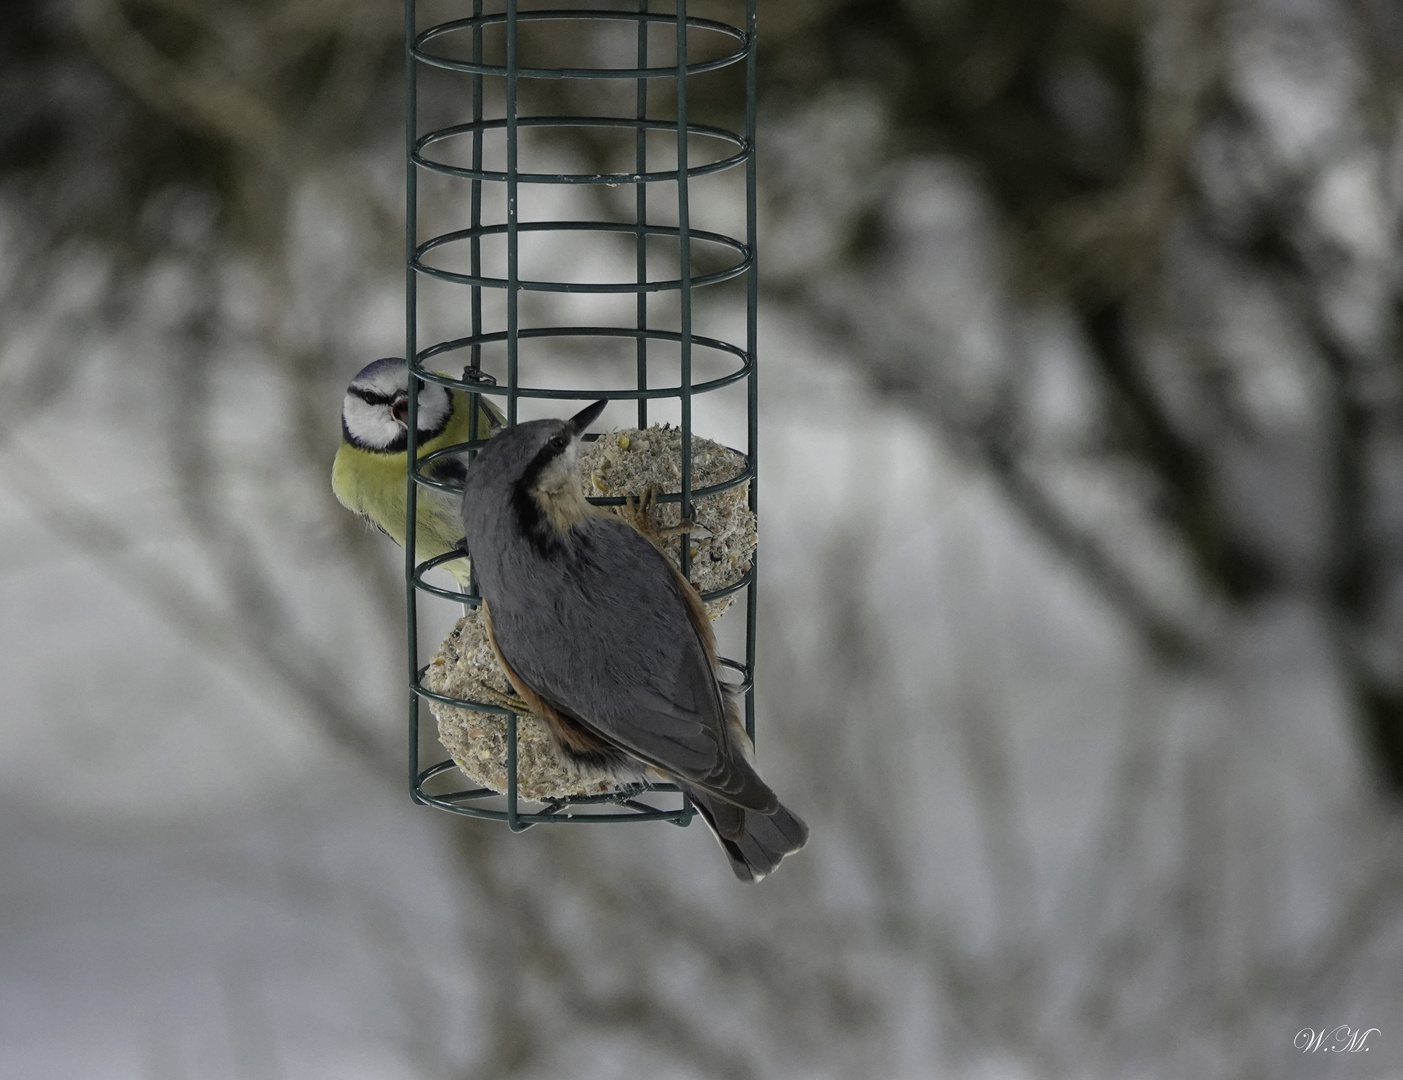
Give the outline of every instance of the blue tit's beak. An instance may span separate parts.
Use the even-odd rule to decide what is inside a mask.
[[[575,436],[579,436],[598,418],[608,404],[608,400],[598,400],[568,420],[567,425]]]

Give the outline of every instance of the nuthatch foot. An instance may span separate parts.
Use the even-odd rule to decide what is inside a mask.
[[[489,637],[508,680],[529,708],[548,723],[562,756],[590,771],[610,771],[623,783],[639,781],[650,768],[676,783],[692,800],[720,842],[738,879],[758,881],[807,841],[809,828],[780,802],[750,764],[750,746],[732,696],[717,676],[717,656],[711,627],[698,593],[648,539],[615,515],[596,510],[581,496],[576,468],[580,436],[608,404],[599,400],[569,420],[542,420],[519,424],[492,437],[467,469],[463,505],[463,527],[485,605]]]

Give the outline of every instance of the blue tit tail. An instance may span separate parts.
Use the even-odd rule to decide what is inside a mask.
[[[685,782],[677,781],[681,789],[688,795],[712,830],[726,855],[737,878],[746,883],[757,882],[775,870],[784,857],[801,849],[808,841],[809,829],[803,821],[782,805],[769,814],[744,809]]]

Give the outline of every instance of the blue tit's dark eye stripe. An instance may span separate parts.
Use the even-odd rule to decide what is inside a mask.
[[[394,398],[362,387],[350,386],[348,392],[370,405],[389,405]]]

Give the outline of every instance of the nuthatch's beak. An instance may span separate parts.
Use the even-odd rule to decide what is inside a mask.
[[[579,436],[598,418],[608,404],[608,400],[598,400],[568,420],[567,424],[574,435]]]

